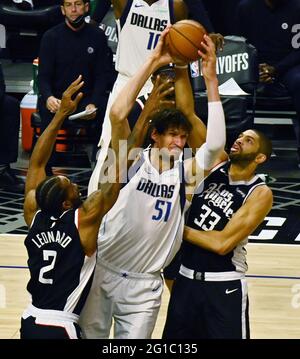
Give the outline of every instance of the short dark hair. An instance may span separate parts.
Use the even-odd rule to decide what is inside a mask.
[[[272,143],[271,141],[265,134],[258,130],[254,129],[252,130],[258,135],[259,139],[259,152],[264,154],[265,155],[266,155],[267,160],[271,157],[272,151]]]
[[[38,185],[36,191],[36,200],[39,207],[42,211],[50,215],[56,216],[60,216],[63,211],[62,205],[67,196],[66,189],[62,185],[60,180],[58,176],[51,176],[53,177],[47,178]]]
[[[155,78],[159,75],[161,75],[166,76],[171,78],[175,78],[175,71],[174,66],[169,65],[165,65],[157,69],[152,75],[153,78]]]
[[[66,0],[61,0],[61,5],[63,6]],[[84,3],[90,3],[90,0],[83,0]]]
[[[188,120],[183,113],[179,110],[175,108],[166,108],[158,111],[153,114],[150,119],[149,134],[155,129],[158,134],[163,134],[171,128],[176,128],[181,129],[185,131],[189,134],[192,130],[192,126]]]

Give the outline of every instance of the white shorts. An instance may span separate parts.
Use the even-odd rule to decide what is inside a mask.
[[[79,322],[83,333],[83,338],[96,339],[107,339],[109,336],[113,317],[114,319],[114,339],[150,339],[155,326],[156,321],[161,303],[161,298],[163,290],[163,282],[160,274],[148,274],[127,272],[114,268],[110,265],[102,262],[97,264],[91,289],[85,305],[81,314]]]

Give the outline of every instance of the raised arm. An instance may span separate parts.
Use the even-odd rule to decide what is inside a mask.
[[[188,73],[188,68],[184,66],[175,66],[176,75],[175,88],[176,107],[182,111],[191,124],[193,128],[188,138],[188,144],[191,149],[195,152],[205,141],[206,137],[206,127],[199,117],[195,113],[193,92],[192,89]]]
[[[255,230],[272,208],[273,196],[271,190],[265,185],[256,188],[245,203],[234,215],[227,224],[224,229],[220,231],[214,230],[208,231],[196,230],[186,226],[184,234],[184,240],[220,255],[225,255],[234,249],[237,245],[251,234]]]
[[[119,94],[111,107],[110,116],[112,127],[112,148],[116,151],[118,151],[118,144],[119,139],[127,139],[130,134],[130,129],[128,124],[127,117],[131,110],[140,91],[152,73],[160,67],[165,65],[173,61],[165,46],[165,37],[169,30],[167,29],[163,31],[156,47],[143,65],[136,73],[126,84]]]
[[[123,170],[127,170],[130,163],[127,159],[127,151],[122,152],[122,157],[119,145],[119,140],[127,140],[130,133],[127,117],[140,90],[150,75],[158,68],[172,61],[172,59],[164,48],[164,37],[168,30],[166,30],[159,41],[157,46],[141,69],[130,79],[115,100],[111,108],[110,117],[112,128],[112,135],[111,146],[114,153],[114,161],[110,165],[115,167],[116,177],[103,182],[100,175],[101,189],[92,193],[86,200],[81,207],[80,222],[80,234],[86,253],[92,254],[95,250],[99,226],[103,217],[116,201],[120,190],[120,179],[123,175]],[[165,85],[158,82],[145,107],[136,124],[132,135],[128,141],[129,145],[128,150],[134,147],[140,146],[143,140],[142,138],[145,134],[145,130],[147,123],[147,118],[159,101],[163,101],[163,98],[175,89],[169,88],[165,89]]]
[[[203,49],[199,53],[202,58],[202,70],[206,85],[208,102],[208,117],[206,137],[206,141],[197,151],[193,160],[188,162],[185,168],[186,170],[186,180],[190,187],[188,191],[189,193],[193,193],[198,183],[202,180],[204,175],[213,168],[215,164],[226,159],[227,155],[224,150],[226,139],[225,117],[218,90],[218,82],[216,72],[216,60],[215,47],[209,36],[205,35],[202,45]]]
[[[39,138],[35,146],[30,159],[28,171],[26,179],[26,183],[25,196],[31,190],[36,188],[40,182],[46,178],[45,167],[51,155],[55,142],[57,134],[61,127],[65,118],[76,110],[77,106],[83,95],[81,92],[77,94],[73,101],[72,96],[81,88],[84,83],[80,75],[67,89],[64,93],[60,108],[55,115],[47,128]]]
[[[174,94],[174,89],[173,82],[170,78],[166,81],[162,80],[158,74],[155,83],[150,95],[145,104],[144,108],[141,113],[128,139],[128,152],[136,147],[142,147],[145,141],[148,132],[149,126],[149,120],[155,111],[157,111],[161,108],[166,107],[175,107],[175,101],[170,99],[170,95]]]
[[[82,93],[77,94],[73,101],[72,97],[83,85],[81,74],[68,88],[64,93],[59,110],[56,113],[53,119],[39,138],[35,146],[30,159],[26,180],[25,191],[24,216],[26,223],[30,223],[33,215],[36,210],[35,191],[40,182],[42,182],[46,177],[45,167],[51,155],[55,142],[57,134],[63,122],[68,115],[75,111],[79,102],[82,97]]]
[[[215,45],[209,36],[204,35],[205,42],[202,42],[203,49],[198,51],[202,59],[202,70],[207,92],[208,106],[208,117],[207,128],[206,143],[196,152],[196,160],[199,166],[205,170],[209,170],[218,162],[227,158],[227,156],[224,150],[226,139],[225,117],[218,89],[218,81],[216,73],[216,60]]]

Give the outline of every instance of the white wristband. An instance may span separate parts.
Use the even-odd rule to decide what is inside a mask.
[[[188,65],[180,65],[174,64],[174,66],[175,68],[184,69],[188,68]]]

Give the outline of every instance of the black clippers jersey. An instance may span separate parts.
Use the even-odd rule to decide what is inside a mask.
[[[68,311],[79,315],[84,303],[90,286],[95,263],[95,255],[88,257],[85,254],[81,245],[78,229],[78,210],[68,210],[61,215],[58,219],[46,215],[40,211],[37,212],[25,241],[25,245],[28,253],[28,265],[30,272],[30,278],[27,288],[32,297],[32,304],[36,307],[42,309]]]
[[[222,230],[226,225],[233,215],[245,202],[250,194],[257,186],[265,184],[257,175],[248,182],[242,181],[231,181],[228,174],[230,162],[224,162],[216,166],[212,171],[199,186],[194,195],[190,208],[186,225],[195,229],[207,231],[212,230]],[[182,265],[200,272],[217,272],[234,271],[245,272],[247,269],[246,256],[246,251],[244,247],[248,243],[248,238],[244,238],[231,252],[226,255],[222,256],[185,241],[182,246]]]

